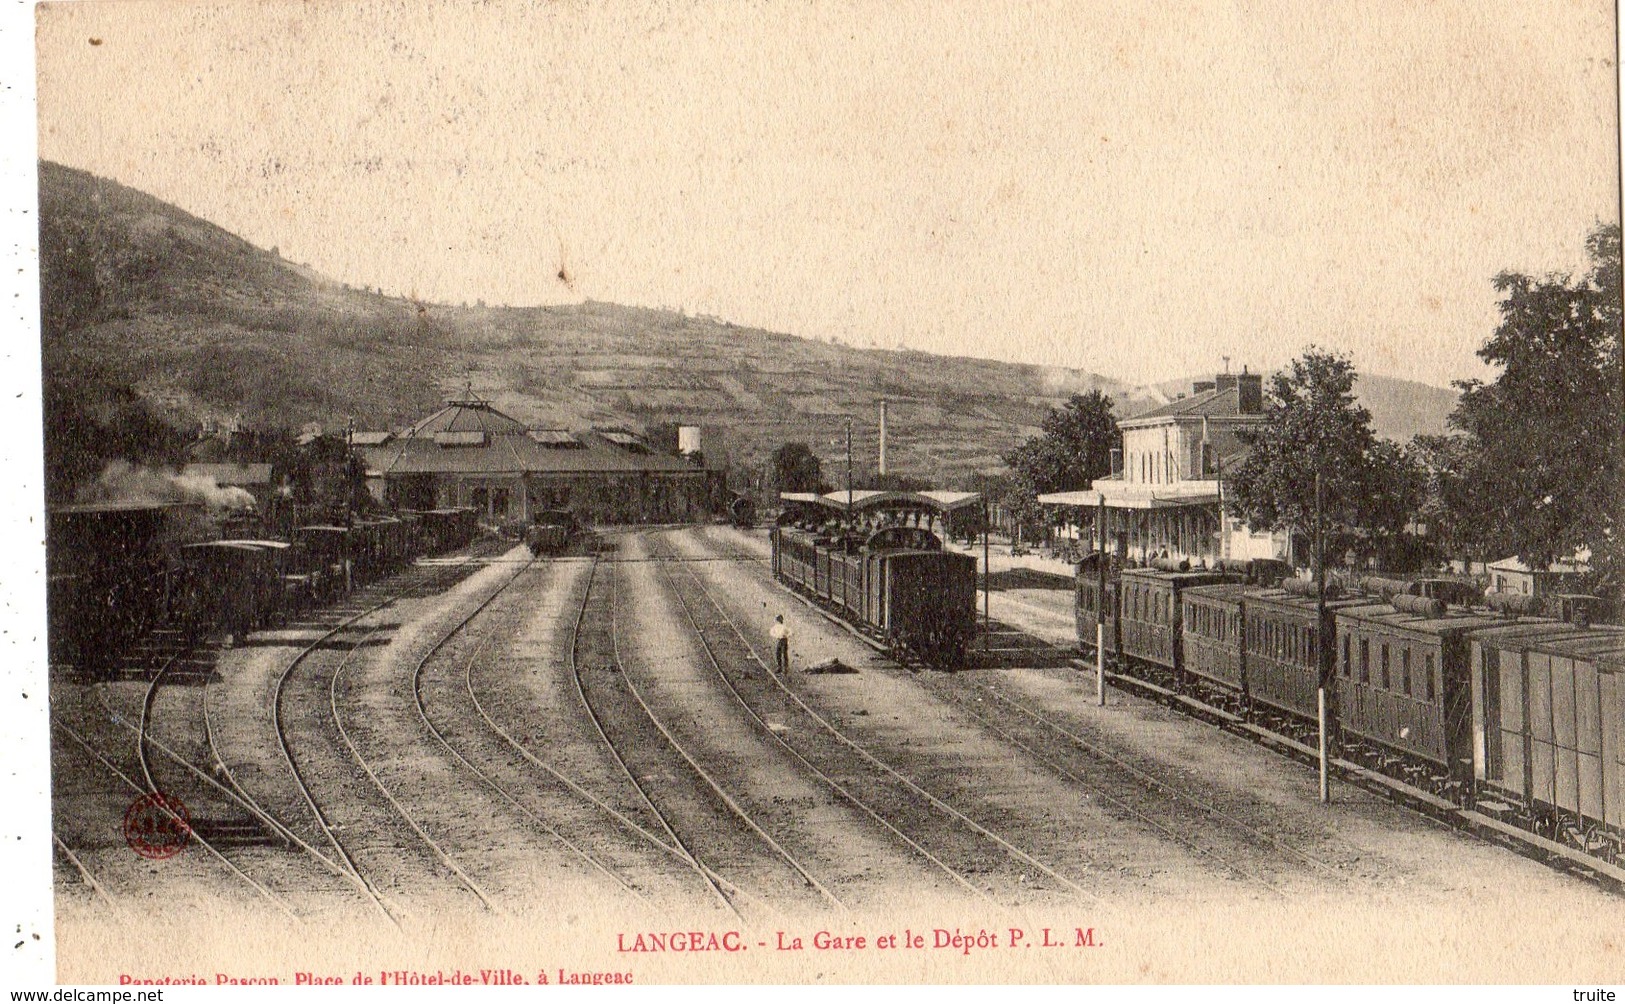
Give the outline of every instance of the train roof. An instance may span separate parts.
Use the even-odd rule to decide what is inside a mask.
[[[1240,602],[1247,598],[1247,593],[1254,588],[1240,582],[1224,582],[1190,587],[1183,590],[1183,595],[1229,602]]]
[[[1397,610],[1388,603],[1368,597],[1363,597],[1364,602],[1346,603],[1334,611],[1339,620],[1345,617],[1392,628],[1437,635],[1506,625],[1506,621],[1494,615],[1471,609],[1448,608],[1441,617],[1431,617],[1416,613]]]
[[[168,510],[187,508],[201,508],[201,503],[193,501],[166,501],[124,500],[47,506],[47,512],[52,515],[90,515],[110,513],[125,513],[160,512]]]
[[[1625,671],[1625,627],[1614,625],[1595,625],[1583,628],[1572,624],[1548,620],[1544,621],[1528,621],[1475,633],[1476,637],[1505,650],[1543,653],[1591,661]]]
[[[780,498],[783,502],[818,505],[841,512],[853,512],[903,510],[923,510],[944,514],[959,509],[981,504],[982,494],[969,492],[935,491],[915,492],[875,490],[854,490],[850,492],[843,489],[822,495],[810,493],[781,493]]]
[[[203,553],[249,553],[256,554],[263,553],[265,549],[247,542],[237,541],[223,541],[217,540],[191,543],[182,545],[180,550],[184,552]]]
[[[1248,586],[1247,602],[1286,608],[1313,611],[1319,605],[1315,595],[1294,593],[1278,586],[1266,587]],[[1353,607],[1368,606],[1377,601],[1368,596],[1343,594],[1326,597],[1325,604],[1328,610],[1336,612]]]
[[[1120,578],[1130,578],[1149,579],[1160,582],[1164,582],[1181,589],[1235,582],[1233,574],[1209,570],[1198,569],[1179,571],[1172,571],[1146,567],[1139,568],[1124,568],[1120,574]]]

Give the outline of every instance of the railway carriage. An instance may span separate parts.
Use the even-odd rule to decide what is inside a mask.
[[[311,525],[294,529],[293,542],[299,547],[302,564],[300,572],[310,576],[309,585],[318,602],[327,602],[347,594],[353,586],[353,575],[350,532],[347,528],[335,525]]]
[[[1181,592],[1183,670],[1198,681],[1198,685],[1216,689],[1222,694],[1237,699],[1245,706],[1249,689],[1246,649],[1242,642],[1246,597],[1250,587],[1243,583],[1222,583],[1188,588]]]
[[[1117,613],[1119,609],[1118,594],[1119,586],[1117,569],[1108,567],[1104,585],[1101,581],[1099,563],[1102,557],[1097,553],[1088,556],[1078,564],[1075,581],[1075,624],[1081,652],[1093,652],[1098,638],[1103,639],[1106,656],[1116,656],[1122,651]]]
[[[1398,594],[1387,602],[1356,605],[1336,611],[1338,717],[1345,737],[1344,754],[1443,792],[1454,795],[1470,780],[1472,699],[1468,669],[1468,645],[1473,632],[1506,623],[1486,613],[1446,607],[1441,601]]]
[[[1329,589],[1324,623],[1320,618],[1318,600],[1311,586],[1307,592],[1298,592],[1284,588],[1254,589],[1247,593],[1243,639],[1248,676],[1248,696],[1253,703],[1307,721],[1318,721],[1321,678],[1320,632],[1331,638],[1337,611],[1364,601],[1332,597]],[[1327,681],[1332,698],[1337,690]]]
[[[242,541],[212,541],[183,545],[171,592],[173,620],[186,636],[198,641],[220,631],[236,639],[281,617],[283,594],[280,551]]]
[[[1222,572],[1150,568],[1124,570],[1119,581],[1121,654],[1170,670],[1177,670],[1181,665],[1181,594],[1185,589],[1234,581],[1232,577]]]
[[[855,537],[831,536],[783,524],[774,530],[772,567],[777,578],[899,650],[909,652],[938,663],[961,661],[976,626],[976,561],[971,556],[945,551],[936,535],[919,527],[893,526],[873,531],[859,543]]]
[[[126,646],[165,619],[169,602],[170,567],[186,527],[198,521],[202,507],[183,503],[107,502],[50,507],[47,511],[46,547],[49,661],[85,669],[105,667]]]
[[[559,554],[566,550],[579,534],[579,526],[575,513],[564,509],[550,509],[537,512],[525,533],[525,542],[534,555]]]
[[[1625,854],[1625,628],[1545,622],[1520,624],[1474,632],[1468,645],[1473,709],[1472,760],[1480,811],[1513,816],[1532,829],[1615,862]]]

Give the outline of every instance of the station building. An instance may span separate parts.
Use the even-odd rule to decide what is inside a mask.
[[[1490,591],[1539,597],[1576,592],[1582,587],[1591,566],[1575,558],[1553,562],[1544,567],[1531,567],[1515,555],[1487,565],[1486,571],[1490,578]]]
[[[470,392],[398,433],[357,432],[351,442],[365,460],[369,490],[386,505],[421,510],[467,506],[478,509],[491,522],[529,522],[537,511],[568,508],[580,518],[599,524],[665,523],[702,519],[716,511],[724,492],[722,471],[694,465],[687,458],[653,452],[639,438],[623,430],[576,431],[530,428]]]
[[[1117,423],[1124,441],[1112,475],[1094,481],[1089,490],[1039,495],[1039,502],[1075,509],[1079,526],[1092,528],[1103,511],[1108,548],[1120,559],[1140,562],[1163,556],[1207,565],[1218,559],[1283,558],[1288,548],[1285,534],[1251,533],[1243,522],[1223,514],[1224,472],[1237,468],[1248,450],[1239,433],[1263,424],[1262,376],[1246,372],[1218,374],[1213,381],[1195,382],[1191,394]]]

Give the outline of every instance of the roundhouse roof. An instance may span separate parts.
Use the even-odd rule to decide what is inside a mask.
[[[474,398],[448,400],[446,406],[416,423],[403,433],[403,437],[430,436],[439,433],[463,433],[480,432],[488,434],[513,433],[523,434],[528,430],[524,424],[492,407],[489,402]]]

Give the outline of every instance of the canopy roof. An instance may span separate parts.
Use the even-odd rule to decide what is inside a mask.
[[[807,493],[781,493],[781,501],[799,503],[814,503],[842,512],[860,512],[898,510],[923,510],[938,513],[946,513],[969,506],[980,505],[983,497],[978,493],[942,491],[912,492],[873,490],[842,490],[822,495]]]

